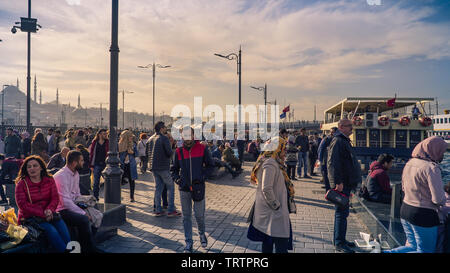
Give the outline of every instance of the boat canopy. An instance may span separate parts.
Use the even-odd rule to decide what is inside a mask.
[[[388,100],[394,99],[391,97],[348,97],[326,110],[324,111],[325,115],[329,113],[336,115],[340,115],[341,111],[348,112],[354,111],[357,109],[358,112],[376,112],[380,113],[414,105],[417,103],[423,104],[427,102],[433,102],[435,98],[405,97],[396,97],[395,102],[394,108],[387,105]]]

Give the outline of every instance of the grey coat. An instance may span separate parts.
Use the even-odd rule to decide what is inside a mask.
[[[270,236],[274,237],[289,238],[290,234],[290,222],[287,197],[288,195],[285,184],[285,179],[277,161],[272,158],[266,158],[256,175],[259,182],[256,191],[254,216],[253,217],[253,226],[260,231]]]
[[[146,145],[146,153],[148,157],[149,167],[149,171],[170,171],[170,162],[173,151],[171,147],[169,139],[167,136],[158,133],[151,136]]]

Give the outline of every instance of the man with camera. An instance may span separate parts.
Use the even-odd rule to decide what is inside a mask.
[[[185,252],[190,253],[193,251],[192,229],[192,208],[193,208],[198,227],[198,232],[200,236],[201,244],[203,248],[207,248],[207,238],[205,232],[205,180],[209,170],[214,166],[211,155],[208,151],[206,146],[201,144],[196,140],[194,140],[194,130],[189,127],[185,127],[182,132],[183,140],[183,146],[176,149],[176,152],[171,170],[173,180],[179,185],[181,206],[182,205],[183,221],[186,245]]]

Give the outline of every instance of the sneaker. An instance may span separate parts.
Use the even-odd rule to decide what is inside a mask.
[[[193,244],[191,243],[186,243],[186,246],[184,250],[184,253],[192,253],[193,251]]]
[[[237,178],[235,177],[239,176],[239,173],[235,172],[233,173],[232,174],[232,179]]]
[[[165,215],[165,212],[155,212],[154,215],[155,217],[159,217]]]
[[[132,198],[131,197],[130,202],[135,202],[135,200],[136,199]]]
[[[355,253],[355,251],[351,249],[348,245],[344,243],[345,244],[339,244],[335,246],[336,251],[344,253]]]
[[[207,247],[208,243],[207,238],[205,234],[201,234],[203,235],[200,235],[200,239],[202,247],[205,248]]]
[[[309,178],[310,180],[311,177],[307,175],[306,175],[303,177],[308,179]]]
[[[298,181],[298,179],[294,177],[295,178],[293,178],[290,180],[297,181]]]
[[[166,217],[172,217],[181,216],[181,212],[179,212],[175,210],[176,211],[170,212],[166,215],[168,216]]]

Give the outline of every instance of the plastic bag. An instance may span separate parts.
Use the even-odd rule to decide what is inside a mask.
[[[0,213],[0,219],[5,222],[7,222],[12,225],[18,225],[18,223],[17,216],[16,216],[14,208],[11,208],[6,211]]]

